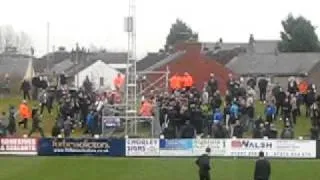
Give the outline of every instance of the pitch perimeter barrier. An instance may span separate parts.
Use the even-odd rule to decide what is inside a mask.
[[[320,158],[320,141],[308,140],[289,140],[247,139],[129,139],[109,139],[101,138],[97,139],[91,138],[69,138],[65,139],[59,138],[44,138],[40,139],[32,138],[0,138],[0,155],[29,155],[52,156],[75,156],[79,155],[102,156],[116,156],[139,157],[190,157],[202,155],[207,147],[211,147],[211,156],[220,157],[257,157],[260,151],[264,151],[267,157],[280,158],[298,158],[305,159]]]
[[[39,153],[37,151],[38,143],[38,139],[34,138],[1,138],[0,141],[0,155],[21,155],[25,156],[28,155],[35,156]]]
[[[260,151],[263,151],[267,157],[280,158],[302,158],[304,159],[317,157],[317,152],[316,141],[308,140],[276,140],[254,139],[126,139],[126,156],[134,156],[139,157],[143,156],[166,157],[179,157],[198,156],[204,153],[207,147],[211,147],[211,156],[222,157],[257,157]]]
[[[44,138],[39,140],[38,155],[43,156],[74,156],[81,155],[104,156],[125,156],[125,139],[93,139],[81,138],[77,139],[69,138],[65,139],[57,138]]]

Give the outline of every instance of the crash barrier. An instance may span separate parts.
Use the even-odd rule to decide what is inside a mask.
[[[0,155],[28,155],[51,156],[74,156],[81,155],[104,156],[117,156],[140,157],[189,157],[198,156],[204,153],[208,146],[211,150],[211,156],[220,157],[256,157],[260,151],[263,151],[267,157],[282,158],[301,158],[305,159],[314,158],[320,158],[320,141],[310,140],[288,140],[248,139],[129,139],[95,138],[70,138],[66,139],[60,138],[44,138],[40,139],[30,138],[0,138]]]

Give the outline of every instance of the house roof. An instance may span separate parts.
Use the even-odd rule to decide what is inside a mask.
[[[261,54],[274,53],[277,47],[279,41],[277,40],[255,40],[254,48],[254,52],[258,54]],[[249,48],[249,44],[247,43],[235,43],[223,42],[221,45],[221,49],[219,50],[231,50],[236,48],[240,48],[240,47],[248,49]],[[202,45],[203,50],[205,48],[209,50],[210,51],[214,51],[214,49],[216,45],[216,43],[203,43]]]
[[[161,59],[154,64],[143,70],[144,71],[152,71],[163,66],[164,65],[170,63],[172,61],[176,60],[176,59],[181,57],[187,52],[185,51],[177,51],[177,52],[168,56],[167,56],[163,59]]]
[[[92,61],[101,60],[107,64],[125,64],[127,61],[127,53],[123,52],[101,52],[97,53],[93,53],[93,54],[89,56],[89,61]]]
[[[74,66],[74,63],[70,60],[72,59],[67,59],[57,64],[55,64],[51,70],[51,72],[57,72],[55,73],[60,74],[64,72]]]
[[[160,61],[164,59],[169,56],[170,55],[168,55],[164,53],[148,53],[144,58],[137,62],[136,67],[137,67],[137,71],[143,71]]]
[[[32,57],[28,56],[20,55],[5,55],[1,54],[0,57],[0,74],[3,74],[8,73],[12,75],[15,75],[23,77],[25,74],[28,67],[29,62]]]
[[[320,53],[281,53],[277,55],[275,54],[249,54],[241,55],[232,59],[226,66],[234,72],[238,74],[245,75],[302,75],[309,72],[316,64],[320,62]]]

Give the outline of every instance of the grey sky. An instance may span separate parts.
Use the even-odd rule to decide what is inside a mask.
[[[196,31],[199,33],[200,41],[209,42],[214,42],[220,37],[229,42],[239,41],[243,42],[247,41],[250,33],[254,34],[256,39],[279,39],[279,33],[281,29],[280,21],[291,11],[294,15],[302,15],[311,20],[314,25],[320,26],[319,0],[270,0],[266,1],[256,0],[153,0],[136,0],[137,12],[137,52],[140,57],[148,51],[156,51],[163,46],[170,27],[176,18],[181,18]],[[77,41],[81,45],[88,47],[92,44],[105,47],[110,50],[121,51],[126,50],[127,36],[123,30],[124,22],[124,18],[128,13],[128,0],[17,0],[1,0],[0,21],[1,25],[10,24],[16,29],[25,31],[31,36],[38,55],[46,52],[46,22],[49,21],[51,25],[51,40],[50,44],[57,46],[63,45],[70,49]],[[320,30],[318,28],[316,33],[320,34]]]

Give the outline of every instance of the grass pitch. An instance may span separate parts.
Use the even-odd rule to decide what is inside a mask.
[[[98,179],[115,180],[198,180],[197,169],[194,163],[195,159],[191,158],[168,158],[156,159],[116,158],[89,157],[4,157],[0,159],[0,180],[86,180],[90,179],[94,180]],[[272,176],[271,180],[320,180],[320,161],[316,160],[271,160],[272,170]],[[252,180],[254,165],[255,160],[231,159],[213,159],[212,163],[213,169],[211,173],[214,180]]]

